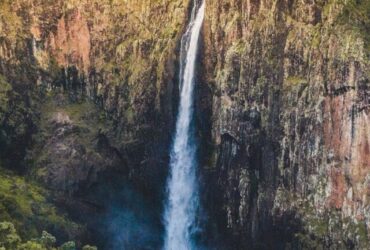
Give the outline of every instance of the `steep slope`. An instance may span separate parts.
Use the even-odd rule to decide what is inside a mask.
[[[14,84],[16,76],[30,79],[20,80],[20,87],[27,83],[32,89],[37,85],[46,94],[61,94],[68,97],[65,102],[82,102],[89,98],[103,109],[112,121],[115,135],[120,152],[129,151],[135,164],[145,161],[157,161],[150,156],[156,148],[164,148],[160,145],[168,140],[168,130],[173,124],[172,113],[173,93],[172,89],[175,81],[175,69],[176,51],[183,26],[187,17],[188,1],[124,1],[23,1],[3,1],[2,15],[3,23],[2,60],[3,68],[2,72],[10,83]],[[23,59],[25,65],[19,65],[20,70],[25,71],[13,77],[10,71]],[[136,152],[144,152],[147,158],[136,157]]]
[[[244,249],[248,246],[271,249],[292,247],[336,249],[368,248],[369,213],[368,194],[370,170],[368,114],[369,72],[369,19],[370,7],[367,1],[275,1],[241,1],[208,1],[204,38],[205,51],[203,57],[206,87],[198,99],[200,109],[213,111],[207,124],[211,124],[213,146],[204,162],[204,171],[208,181],[205,188],[209,190],[207,198],[213,200],[217,205],[210,205],[210,213],[214,216],[210,221],[218,221],[223,233],[231,235],[233,249]]]
[[[370,6],[367,0],[208,0],[206,4],[206,13],[196,89],[197,124],[199,129],[203,203],[208,216],[205,241],[213,247],[235,249],[255,248],[276,249],[284,248],[369,249],[369,142],[368,113]],[[0,0],[0,164],[6,168],[40,181],[52,191],[51,200],[78,222],[86,223],[91,234],[84,236],[109,249],[124,246],[157,248],[161,243],[161,220],[163,184],[167,174],[168,150],[178,99],[177,80],[179,41],[191,10],[190,0],[81,0],[17,0]],[[2,218],[13,219],[5,211]],[[15,178],[10,171],[5,179]],[[29,197],[31,204],[37,198]],[[132,239],[139,245],[130,245]]]
[[[188,0],[170,1],[136,0],[122,1],[52,1],[22,0],[18,1],[2,0],[0,4],[0,99],[2,106],[0,110],[1,160],[7,168],[29,176],[40,181],[53,191],[54,201],[74,219],[87,225],[91,231],[86,237],[98,241],[99,245],[109,244],[111,248],[124,246],[143,234],[143,229],[138,226],[132,232],[127,229],[137,215],[157,233],[161,233],[160,213],[163,184],[166,177],[167,152],[176,104],[176,68],[179,43],[190,9]],[[123,225],[112,225],[114,215],[127,223]],[[147,239],[140,238],[136,243],[145,245]],[[146,211],[141,207],[146,202],[151,211]],[[127,207],[136,207],[138,211],[125,211]],[[158,235],[153,244],[159,244],[161,240]],[[101,234],[99,239],[94,235],[98,230]],[[146,244],[152,244],[153,234]]]

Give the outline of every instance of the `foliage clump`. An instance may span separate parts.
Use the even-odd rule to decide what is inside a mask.
[[[58,247],[56,245],[56,238],[52,235],[45,231],[43,231],[41,237],[32,239],[28,241],[22,241],[21,237],[18,234],[14,226],[11,222],[0,222],[0,250],[77,250],[75,241],[69,241],[65,243]],[[97,250],[97,248],[88,245],[81,248],[84,250]]]
[[[82,250],[97,250],[97,247],[88,245],[87,245],[83,247]]]
[[[0,221],[11,221],[22,237],[29,239],[37,236],[45,228],[52,231],[61,235],[64,240],[71,233],[83,230],[80,226],[66,218],[48,199],[49,193],[40,186],[28,180],[9,171],[2,170],[0,165]],[[47,234],[43,233],[41,238],[45,244],[51,245],[55,240]],[[10,225],[8,230],[11,230]]]

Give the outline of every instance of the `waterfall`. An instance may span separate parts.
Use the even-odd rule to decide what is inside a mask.
[[[205,5],[204,0],[200,4],[195,0],[188,27],[181,40],[180,71],[180,95],[179,110],[176,125],[176,131],[170,157],[170,173],[167,184],[168,194],[164,217],[166,230],[164,249],[169,250],[184,250],[195,249],[191,239],[195,229],[195,216],[199,201],[198,196],[198,188],[196,176],[196,169],[197,165],[196,158],[196,144],[194,141],[194,134],[192,129],[193,109],[194,98],[193,97],[195,68],[198,46],[198,42],[204,17]]]

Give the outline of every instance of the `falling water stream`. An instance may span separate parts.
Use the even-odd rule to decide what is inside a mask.
[[[196,176],[196,168],[197,164],[196,157],[196,144],[194,140],[194,135],[192,127],[193,113],[193,104],[194,100],[193,95],[195,77],[195,69],[199,38],[204,17],[205,5],[204,1],[195,1],[188,27],[182,38],[181,44],[180,85],[180,96],[179,109],[176,126],[176,131],[170,157],[170,174],[167,185],[168,195],[164,216],[166,231],[164,249],[169,250],[187,250],[196,248],[192,240],[192,237],[196,229],[195,222],[196,213],[198,206],[198,188]]]

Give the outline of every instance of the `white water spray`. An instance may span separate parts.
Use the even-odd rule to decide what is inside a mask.
[[[191,128],[193,113],[193,96],[195,67],[198,48],[198,42],[204,17],[205,7],[203,0],[200,7],[195,0],[190,22],[181,42],[180,89],[181,93],[174,142],[171,152],[170,167],[170,174],[167,185],[168,191],[168,198],[164,217],[165,221],[166,231],[164,247],[165,250],[189,250],[195,248],[191,239],[195,229],[195,216],[199,201],[198,198],[198,187],[196,179],[196,145],[194,141],[194,135]]]

